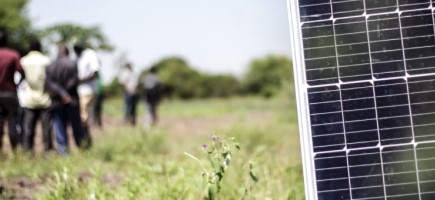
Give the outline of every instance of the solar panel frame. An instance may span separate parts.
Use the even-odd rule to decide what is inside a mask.
[[[297,103],[298,123],[300,134],[300,138],[304,180],[305,196],[307,200],[313,200],[317,199],[317,189],[315,184],[314,163],[312,158],[314,154],[312,148],[312,140],[309,122],[309,115],[307,107],[308,103],[306,88],[306,78],[303,52],[302,37],[302,31],[298,28],[295,29],[291,27],[299,27],[300,24],[299,19],[300,14],[299,11],[299,3],[295,0],[287,0],[287,7],[289,16],[290,40],[293,48],[292,51],[293,66],[301,66],[299,67],[293,67],[294,74],[295,94]]]
[[[389,0],[381,1],[359,0],[346,1],[342,0],[287,0],[288,8],[297,104],[306,199],[386,199],[435,199],[435,186],[429,183],[435,182],[435,163],[427,160],[435,160],[435,156],[429,154],[425,149],[435,149],[435,133],[430,133],[435,127],[435,56],[435,0]],[[373,162],[365,163],[352,157],[367,159],[373,154]],[[355,66],[370,66],[370,74]],[[360,139],[363,131],[365,137],[371,129],[375,130],[369,137]],[[345,28],[352,22],[352,29],[338,28],[342,21]],[[357,27],[361,16],[366,27]],[[375,177],[364,179],[364,184],[358,181],[360,176]],[[356,110],[364,110],[360,116],[351,113]],[[371,172],[367,175],[367,170],[379,170],[381,175]],[[318,7],[311,10],[305,9],[314,5]],[[341,35],[346,35],[345,39],[337,39]],[[359,137],[354,137],[351,133],[357,133]],[[346,58],[348,52],[352,59]],[[346,66],[353,67],[347,71]],[[325,32],[332,35],[323,35]],[[370,107],[357,107],[362,105]],[[328,117],[315,117],[321,115]]]

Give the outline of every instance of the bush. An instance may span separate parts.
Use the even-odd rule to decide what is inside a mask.
[[[226,97],[235,95],[239,90],[239,81],[234,77],[230,75],[211,75],[202,73],[192,68],[183,58],[171,57],[170,58],[166,58],[158,62],[152,66],[158,68],[158,75],[162,81],[163,89],[162,93],[164,97],[187,99],[196,98],[219,97]],[[145,75],[146,70],[140,74]]]
[[[251,94],[259,94],[265,97],[270,97],[276,94],[281,90],[284,83],[293,83],[293,79],[292,64],[291,60],[284,56],[275,56],[271,55],[264,58],[256,59],[251,62],[247,73],[244,78],[243,83],[243,89],[244,93]]]
[[[105,97],[109,98],[114,97],[119,97],[123,95],[122,88],[117,79],[118,78],[116,78],[112,80],[110,84],[104,86],[104,89],[103,89]]]
[[[202,92],[201,97],[228,97],[233,96],[239,93],[240,89],[240,82],[234,76],[228,75],[203,75],[202,77],[201,86]]]
[[[231,75],[220,74],[220,75],[201,73],[190,66],[184,59],[177,57],[172,57],[164,58],[151,66],[158,69],[158,74],[162,83],[162,93],[163,97],[170,98],[191,99],[196,98],[225,97],[229,97],[239,95],[260,95],[268,98],[273,96],[283,90],[287,90],[289,84],[292,88],[293,79],[292,64],[291,60],[284,56],[275,56],[271,55],[264,58],[256,59],[250,63],[248,72],[241,81]],[[122,93],[122,89],[115,78],[109,85],[105,86],[105,92],[107,97],[120,96]],[[141,72],[141,77],[146,74],[148,70],[146,69]]]

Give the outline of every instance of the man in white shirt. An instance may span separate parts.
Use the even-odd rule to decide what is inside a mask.
[[[90,138],[89,127],[90,110],[96,95],[96,89],[98,73],[100,69],[100,62],[98,57],[96,51],[89,48],[85,48],[84,45],[77,45],[73,47],[78,57],[77,65],[78,67],[78,75],[80,82],[78,88],[78,92],[80,100],[80,111],[81,117],[85,131],[85,138],[89,140],[88,142],[91,142]]]
[[[138,96],[137,94],[137,90],[139,79],[138,75],[133,71],[131,63],[127,63],[122,69],[118,78],[119,83],[122,85],[123,90],[124,94],[125,106],[125,122],[130,124],[134,126],[136,123],[136,108]]]
[[[49,95],[45,88],[46,67],[51,63],[50,58],[41,53],[41,45],[39,41],[33,41],[30,45],[30,52],[20,60],[22,66],[25,72],[26,80],[23,86],[23,90],[20,96],[23,104],[25,105],[24,130],[24,148],[26,151],[33,152],[35,133],[35,126],[38,119],[41,119],[43,137],[44,149],[47,152],[53,149],[51,127],[51,118],[49,112],[49,107],[51,104],[51,100]]]
[[[146,75],[141,79],[141,83],[143,86],[145,94],[145,99],[147,111],[147,114],[145,123],[145,127],[149,127],[153,126],[157,124],[158,118],[157,108],[161,100],[161,83],[159,78],[157,75],[157,71],[158,71],[157,67],[152,67]]]

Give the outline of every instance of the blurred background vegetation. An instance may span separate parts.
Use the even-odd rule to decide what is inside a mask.
[[[158,74],[162,80],[164,97],[172,99],[176,98],[181,99],[204,98],[241,96],[252,95],[260,95],[264,97],[271,97],[279,93],[284,85],[292,84],[292,62],[286,56],[274,55],[268,55],[263,57],[253,59],[249,65],[246,72],[239,77],[229,74],[208,74],[197,70],[181,57],[168,57],[162,59],[151,66],[140,66],[145,69],[140,73],[143,74],[151,67],[157,67],[159,71]],[[32,27],[31,19],[26,15],[26,5],[29,0],[0,0],[1,4],[0,9],[0,29],[4,30],[11,36],[10,41],[11,47],[16,48],[22,55],[27,54],[28,44],[31,39],[36,38],[43,40],[46,45],[53,45],[57,43],[63,43],[72,44],[77,42],[86,43],[95,49],[109,51],[113,50],[115,47],[110,44],[104,34],[98,26],[92,26],[88,27],[77,24],[73,24],[67,23],[57,24],[41,29],[36,29]],[[105,93],[108,98],[121,96],[121,88],[115,77],[110,83],[105,86]]]
[[[242,77],[238,77],[228,74],[207,74],[194,69],[189,63],[182,58],[178,57],[171,57],[165,58],[156,63],[152,67],[158,68],[158,74],[162,81],[163,85],[163,95],[168,98],[190,99],[195,98],[207,98],[218,97],[223,98],[227,97],[240,96],[260,95],[267,98],[274,96],[281,92],[285,85],[293,84],[292,62],[285,56],[268,55],[266,57],[255,59],[249,64],[247,72]],[[115,78],[110,84],[105,87],[105,92],[108,97],[121,96],[121,88]],[[147,73],[147,69],[144,69],[141,74]]]
[[[96,142],[94,148],[87,152],[73,150],[69,158],[61,158],[54,155],[30,157],[20,153],[13,156],[0,155],[0,199],[163,199],[201,199],[204,195],[203,181],[199,164],[182,153],[187,152],[198,157],[203,162],[208,161],[201,147],[204,143],[211,143],[210,135],[216,134],[222,137],[235,137],[241,146],[241,150],[234,153],[228,173],[223,183],[220,199],[304,199],[304,191],[294,96],[292,61],[285,56],[275,55],[267,55],[254,59],[249,63],[245,72],[239,76],[228,74],[210,74],[199,71],[182,57],[165,57],[150,66],[137,66],[145,68],[141,73],[152,67],[157,67],[159,75],[163,83],[163,92],[167,100],[160,108],[161,120],[160,125],[150,131],[139,127],[127,127],[122,122],[122,108],[121,89],[116,79],[105,86],[106,100],[103,117],[105,125],[104,129],[96,129],[93,133]],[[98,26],[87,27],[77,24],[58,24],[38,30],[33,27],[25,8],[29,0],[0,0],[0,29],[6,30],[11,37],[10,45],[25,55],[29,40],[35,37],[42,39],[46,44],[53,45],[59,42],[72,43],[83,40],[96,49],[109,51],[117,48],[110,44]],[[255,165],[260,180],[255,185],[246,179],[247,163],[252,161]],[[144,117],[144,104],[139,104],[138,115]],[[246,196],[248,190],[252,198]]]

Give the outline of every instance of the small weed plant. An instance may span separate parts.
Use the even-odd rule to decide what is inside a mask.
[[[239,143],[235,141],[235,138],[227,138],[221,139],[217,136],[213,134],[211,144],[204,144],[202,147],[207,156],[210,166],[208,169],[201,160],[194,156],[190,154],[185,152],[185,154],[198,162],[201,166],[203,170],[201,174],[204,179],[204,200],[215,200],[217,196],[221,190],[221,184],[224,177],[228,169],[233,153],[234,149],[240,150],[240,147]],[[251,195],[252,185],[250,182],[257,182],[258,178],[255,172],[254,166],[251,161],[247,166],[249,169],[249,175],[246,177],[252,181],[245,181],[246,187],[244,187],[243,196],[248,198],[253,199]]]

